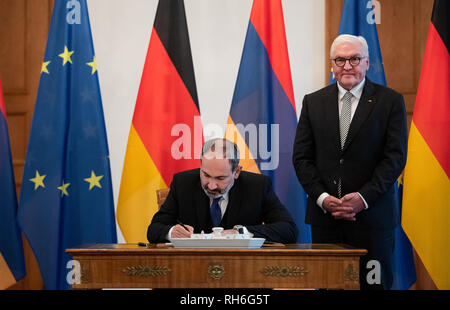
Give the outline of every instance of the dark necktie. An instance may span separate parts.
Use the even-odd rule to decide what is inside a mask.
[[[220,224],[222,216],[221,214],[221,210],[219,204],[219,200],[223,197],[217,197],[219,198],[214,198],[211,206],[210,209],[211,216],[213,224],[213,227],[218,227],[219,223]]]

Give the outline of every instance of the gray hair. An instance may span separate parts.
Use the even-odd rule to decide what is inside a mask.
[[[337,46],[343,43],[361,44],[360,45],[362,50],[362,54],[361,56],[365,57],[369,57],[369,50],[367,42],[364,37],[360,36],[356,36],[347,34],[341,34],[334,40],[330,48],[330,57],[334,59],[334,51]]]
[[[207,153],[214,153],[213,158],[217,158],[221,159],[224,158],[229,160],[231,167],[232,171],[235,171],[239,163],[240,158],[240,154],[239,149],[237,145],[231,141],[223,138],[215,138],[205,142],[202,149],[200,161]]]

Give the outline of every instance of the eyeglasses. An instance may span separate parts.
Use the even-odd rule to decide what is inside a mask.
[[[367,57],[365,57],[354,56],[350,58],[346,58],[338,57],[334,59],[332,59],[338,67],[342,67],[346,64],[347,60],[348,60],[351,66],[354,67],[359,65],[362,59]]]

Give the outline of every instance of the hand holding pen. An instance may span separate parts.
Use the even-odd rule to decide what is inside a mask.
[[[194,233],[194,229],[192,226],[184,224],[179,221],[177,225],[173,227],[171,234],[171,238],[190,238],[192,233]]]

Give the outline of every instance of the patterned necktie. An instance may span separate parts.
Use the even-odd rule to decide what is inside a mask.
[[[218,227],[219,223],[220,224],[222,216],[221,214],[221,210],[219,204],[219,200],[223,197],[217,197],[219,198],[214,198],[211,206],[210,209],[211,216],[213,224],[213,227]]]
[[[341,149],[343,149],[346,139],[350,125],[351,119],[351,100],[353,96],[350,92],[346,92],[342,99],[343,103],[339,120],[340,124],[340,135]]]
[[[345,143],[350,125],[351,119],[351,100],[353,96],[349,91],[347,92],[346,92],[342,99],[343,103],[340,116],[339,119],[340,131],[340,135],[341,151],[344,147]],[[342,181],[340,177],[339,177],[337,186],[338,198],[342,198]]]

